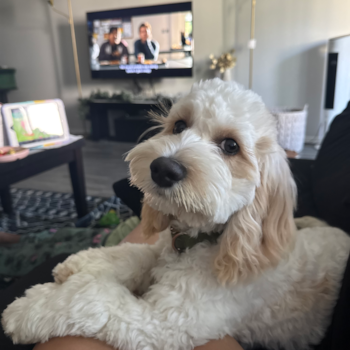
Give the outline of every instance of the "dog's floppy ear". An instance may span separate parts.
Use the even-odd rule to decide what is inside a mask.
[[[223,234],[220,245],[220,251],[215,261],[215,267],[220,281],[224,283],[229,282],[235,283],[256,275],[264,269],[277,263],[293,241],[295,226],[293,218],[293,212],[296,188],[286,158],[285,153],[277,144],[273,152],[261,156],[260,165],[260,186],[256,188],[254,202],[233,215],[228,222]]]
[[[170,217],[154,209],[144,202],[143,205],[141,215],[141,221],[143,233],[147,238],[155,234],[163,231],[169,226],[170,222]]]

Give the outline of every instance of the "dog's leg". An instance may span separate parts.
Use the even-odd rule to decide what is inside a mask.
[[[141,244],[134,244],[126,243],[120,246],[104,248],[89,249],[70,256],[64,262],[59,264],[54,268],[53,273],[56,283],[60,284],[66,281],[70,276],[80,272],[92,275],[97,277],[102,274],[116,280],[127,287],[130,291],[136,291],[141,294],[148,288],[151,277],[149,272],[155,265],[162,248],[167,239],[169,239],[170,235],[164,235],[164,238],[161,237],[155,245]]]
[[[320,227],[324,227],[329,226],[327,223],[315,217],[309,216],[303,216],[305,217],[295,218],[294,221],[298,229],[299,230],[305,228]]]
[[[15,343],[30,343],[43,342],[53,337],[61,337],[69,335],[75,336],[94,337],[122,350],[161,350],[165,349],[174,350],[187,350],[204,343],[209,339],[224,337],[227,332],[227,327],[225,319],[218,319],[213,323],[212,317],[218,304],[213,305],[204,301],[206,308],[201,300],[188,301],[173,290],[163,295],[159,294],[160,290],[166,291],[163,286],[155,292],[151,290],[149,297],[144,299],[136,297],[125,287],[107,277],[96,277],[82,273],[75,274],[64,284],[49,283],[35,286],[26,292],[25,297],[17,299],[4,311],[2,321],[5,332],[10,335]]]
[[[14,343],[28,344],[47,341],[50,338],[55,336],[78,335],[89,337],[94,335],[97,331],[104,327],[109,318],[108,307],[101,298],[103,294],[103,288],[109,288],[105,284],[103,279],[98,280],[94,276],[82,273],[79,273],[71,277],[65,284],[49,283],[35,286],[27,290],[24,297],[18,298],[6,308],[2,315],[2,323],[5,333],[11,337]],[[130,293],[123,285],[119,287]],[[118,304],[117,294],[114,303]]]

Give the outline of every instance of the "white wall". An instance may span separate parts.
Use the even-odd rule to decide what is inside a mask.
[[[340,35],[350,34],[350,0],[257,0],[256,13],[256,31],[257,47],[255,51],[254,58],[253,90],[260,94],[269,106],[282,106],[301,107],[305,104],[309,104],[309,115],[307,127],[307,139],[312,140],[317,135],[323,115],[323,76],[325,67],[327,47],[327,40]],[[237,56],[237,65],[235,73],[235,79],[244,85],[248,87],[249,55],[248,50],[246,49],[250,34],[249,26],[250,22],[250,0],[234,0],[235,4],[236,17],[235,30],[235,44]]]
[[[9,97],[10,101],[18,101],[38,99],[46,99],[59,96],[60,90],[57,79],[57,63],[54,51],[48,8],[45,6],[44,1],[24,1],[0,0],[0,65],[6,65],[17,69],[16,80],[17,80],[18,90],[10,92]]]
[[[76,85],[69,26],[65,18],[51,11],[46,0],[0,0],[0,64],[6,64],[18,69],[17,79],[19,90],[9,94],[10,101],[16,101],[60,97],[65,103],[71,131],[76,132],[82,132],[82,123],[78,116],[77,109],[77,101],[78,95]],[[219,54],[223,51],[222,20],[223,13],[222,4],[223,0],[193,0],[193,4],[195,40],[195,58],[194,78],[167,78],[155,80],[155,89],[157,93],[176,93],[188,90],[194,81],[214,76],[208,69],[209,63],[208,57],[210,53]],[[114,91],[133,87],[133,80],[93,80],[90,77],[86,22],[86,12],[170,3],[176,2],[176,0],[121,0],[117,1],[105,0],[72,0],[79,59],[84,95],[88,96],[92,90],[100,89]],[[60,10],[67,12],[67,2],[56,0],[55,4]],[[148,84],[147,79],[144,84]]]
[[[307,134],[309,139],[316,135],[322,116],[323,78],[326,55],[326,43],[329,38],[350,33],[350,0],[257,0],[256,27],[257,46],[254,59],[254,82],[253,89],[260,94],[269,106],[286,106],[297,107],[309,103],[309,115]],[[0,0],[0,63],[15,67],[18,71],[17,78],[19,90],[9,93],[10,101],[14,101],[60,97],[65,103],[71,129],[78,132],[82,130],[82,124],[77,114],[77,94],[69,26],[64,18],[51,11],[45,0]],[[193,17],[195,45],[195,65],[193,78],[160,79],[155,82],[156,92],[176,93],[188,90],[194,81],[214,76],[208,69],[208,57],[210,53],[221,54],[223,50],[236,48],[237,64],[234,73],[235,79],[244,85],[248,86],[248,75],[249,53],[247,48],[250,26],[250,0],[193,0]],[[98,88],[102,90],[119,90],[133,87],[132,81],[124,80],[92,80],[90,76],[86,30],[86,12],[111,9],[171,3],[177,0],[72,0],[84,95],[88,96],[91,91]],[[66,1],[56,0],[56,6],[67,13]]]

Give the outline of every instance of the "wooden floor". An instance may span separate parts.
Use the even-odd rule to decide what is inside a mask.
[[[312,144],[305,144],[304,147],[304,149],[300,152],[299,157],[299,159],[311,159],[311,160],[315,159],[319,148]]]
[[[128,165],[123,159],[123,155],[135,145],[131,143],[125,143],[105,141],[96,142],[90,141],[86,141],[86,146],[83,150],[85,174],[87,194],[92,196],[109,197],[113,195],[112,183],[128,176]],[[64,165],[21,182],[14,185],[16,187],[39,190],[71,193],[72,191],[68,169],[68,165]],[[313,145],[306,145],[304,149],[300,154],[300,158],[314,159],[317,152]]]
[[[83,150],[86,186],[88,195],[103,197],[109,197],[113,195],[112,184],[115,182],[128,176],[128,164],[123,159],[124,154],[135,145],[131,143],[125,143],[105,141],[95,142],[86,140],[86,145]],[[64,165],[54,169],[15,184],[14,187],[39,190],[71,193],[72,191],[69,174],[68,165]]]

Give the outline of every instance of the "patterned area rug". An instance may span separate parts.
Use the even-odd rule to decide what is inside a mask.
[[[0,206],[0,231],[14,233],[13,237],[19,237],[19,241],[15,244],[0,244],[0,289],[5,288],[12,283],[14,279],[24,275],[51,257],[61,254],[73,254],[80,250],[104,245],[109,237],[109,245],[118,244],[139,222],[138,218],[134,216],[132,211],[115,196],[108,199],[87,196],[88,205],[90,212],[84,218],[77,219],[74,202],[72,194],[59,193],[17,189],[12,189],[12,196],[14,207],[14,214],[10,217],[4,214]],[[103,219],[111,214],[119,218],[117,223],[102,225]]]
[[[121,218],[126,218],[132,215],[131,210],[122,203],[119,198],[113,197],[108,200],[104,198],[87,196],[88,207],[90,214],[81,219],[77,218],[73,194],[21,189],[12,188],[11,192],[14,210],[14,213],[10,216],[3,213],[2,207],[0,205],[0,231],[19,234],[23,234],[41,232],[45,230],[55,229],[67,227],[88,227],[96,220],[111,209],[115,210],[119,214]]]

